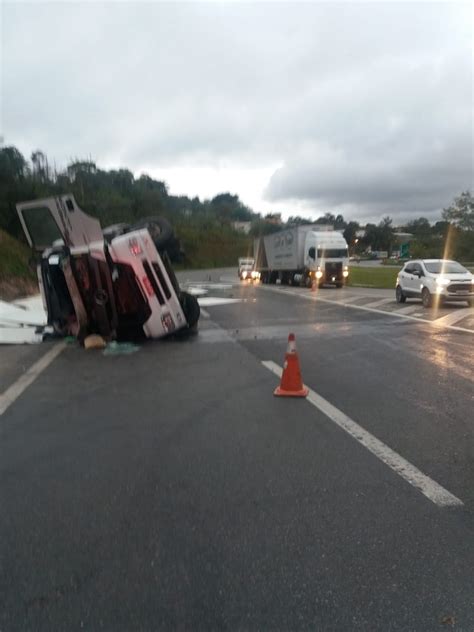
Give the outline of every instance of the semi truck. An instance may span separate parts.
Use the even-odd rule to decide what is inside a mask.
[[[260,275],[261,283],[278,283],[310,287],[314,284],[321,286],[327,284],[334,285],[339,288],[343,286],[347,280],[349,273],[349,264],[348,245],[341,233],[328,226],[321,230],[321,226],[315,225],[301,225],[255,239],[254,246],[255,269]]]

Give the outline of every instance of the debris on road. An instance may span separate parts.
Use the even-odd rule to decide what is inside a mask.
[[[13,303],[10,303],[0,300],[0,344],[38,344],[44,339],[42,334],[45,327],[47,318],[41,302],[41,297],[34,297]]]
[[[139,346],[129,342],[122,342],[112,341],[106,345],[103,355],[129,355],[139,350]]]
[[[105,348],[107,343],[103,337],[96,334],[92,334],[87,336],[84,340],[84,347],[86,350],[95,349],[101,349]]]

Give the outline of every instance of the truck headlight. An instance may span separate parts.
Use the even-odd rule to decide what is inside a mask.
[[[348,270],[344,270],[343,273],[343,277],[346,278],[347,278],[349,274]]]
[[[322,278],[323,274],[321,270],[318,270],[315,275],[317,279],[318,279]]]
[[[247,272],[245,271],[243,271],[242,276],[243,279],[246,279],[247,277]]]

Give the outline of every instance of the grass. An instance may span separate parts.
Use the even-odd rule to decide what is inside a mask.
[[[396,268],[379,266],[369,267],[357,266],[351,266],[348,281],[349,286],[369,287],[378,288],[391,289],[395,288],[397,274],[401,266]]]
[[[27,279],[31,280],[35,278],[35,273],[30,267],[28,263],[31,256],[31,252],[29,248],[9,235],[4,231],[0,229],[0,279],[5,280],[13,277]]]

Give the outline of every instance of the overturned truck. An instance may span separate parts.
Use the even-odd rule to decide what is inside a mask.
[[[156,217],[145,218],[133,225],[118,224],[102,230],[99,221],[82,211],[71,194],[17,204],[17,211],[25,234],[31,247],[41,253],[37,269],[40,288],[49,324],[58,335],[74,335],[81,341],[91,333],[99,334],[107,340],[128,340],[142,337],[159,338],[177,332],[188,332],[196,330],[200,314],[199,305],[195,297],[180,289],[167,250],[175,241],[172,228],[164,218]]]

